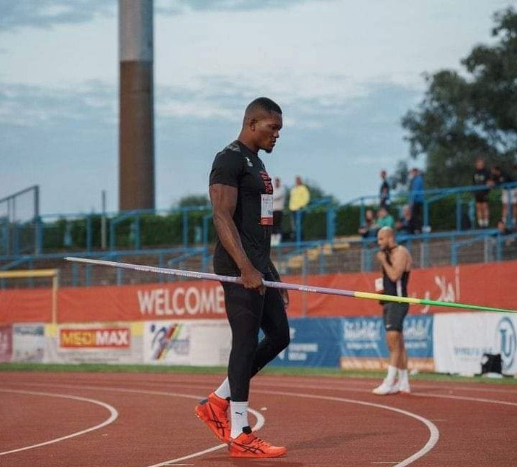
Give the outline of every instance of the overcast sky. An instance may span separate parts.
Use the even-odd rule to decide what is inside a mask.
[[[309,179],[342,201],[377,192],[380,168],[393,169],[398,160],[408,157],[408,147],[400,123],[401,117],[421,99],[424,91],[423,73],[445,68],[459,68],[459,62],[476,43],[489,42],[493,13],[512,4],[505,0],[155,0],[156,205],[166,209],[184,195],[206,193],[208,173],[215,154],[238,135],[243,110],[252,98],[264,95],[272,98],[283,107],[285,125],[274,153],[262,155],[271,176],[280,176],[288,186],[297,174]],[[100,211],[101,190],[107,190],[109,211],[118,209],[118,64],[117,1],[111,0],[0,0],[0,198],[33,184],[41,185],[42,213]]]

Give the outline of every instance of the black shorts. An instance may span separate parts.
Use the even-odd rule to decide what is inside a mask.
[[[409,308],[409,304],[403,303],[390,302],[383,305],[383,319],[386,332],[387,331],[395,331],[402,332],[404,319],[408,312]]]
[[[476,203],[487,203],[488,201],[488,191],[477,191],[479,192],[475,192],[474,195]]]

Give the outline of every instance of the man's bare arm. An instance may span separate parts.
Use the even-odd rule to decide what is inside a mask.
[[[408,264],[409,258],[409,254],[403,247],[399,247],[392,253],[390,258],[391,262],[391,266],[389,263],[384,252],[379,252],[377,256],[382,266],[390,280],[394,282],[398,281],[402,277],[403,273],[407,270],[410,264]]]
[[[238,196],[238,192],[237,188],[221,184],[215,184],[210,186],[209,191],[211,201],[213,208],[213,221],[220,241],[225,249],[230,255],[241,272],[241,276],[243,284],[246,288],[259,288],[262,292],[264,289],[262,282],[262,275],[259,271],[255,269],[244,251],[238,231],[233,218],[235,212]]]

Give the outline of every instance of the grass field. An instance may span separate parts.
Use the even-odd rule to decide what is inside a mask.
[[[224,367],[160,366],[155,365],[113,364],[53,364],[31,363],[0,363],[0,371],[42,371],[111,373],[158,373],[203,374],[225,374],[226,370]],[[373,378],[378,379],[385,376],[385,372],[355,371],[347,371],[330,368],[293,368],[271,367],[262,371],[263,374],[276,375],[315,376],[338,378]],[[479,376],[465,377],[432,373],[420,373],[410,377],[415,380],[428,381],[459,382],[501,384],[517,385],[517,377],[505,377],[500,379],[488,378]]]

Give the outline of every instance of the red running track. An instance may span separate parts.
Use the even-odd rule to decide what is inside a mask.
[[[5,467],[150,467],[179,465],[215,467],[252,465],[256,467],[353,466],[491,467],[517,466],[517,388],[507,385],[414,382],[412,396],[373,396],[370,391],[378,382],[372,380],[304,377],[260,376],[253,380],[250,406],[257,412],[250,418],[260,426],[259,435],[268,441],[288,446],[288,457],[269,460],[229,459],[226,450],[194,415],[193,409],[198,397],[205,397],[220,381],[222,377],[213,375],[58,373],[5,373],[0,374],[0,466]]]

